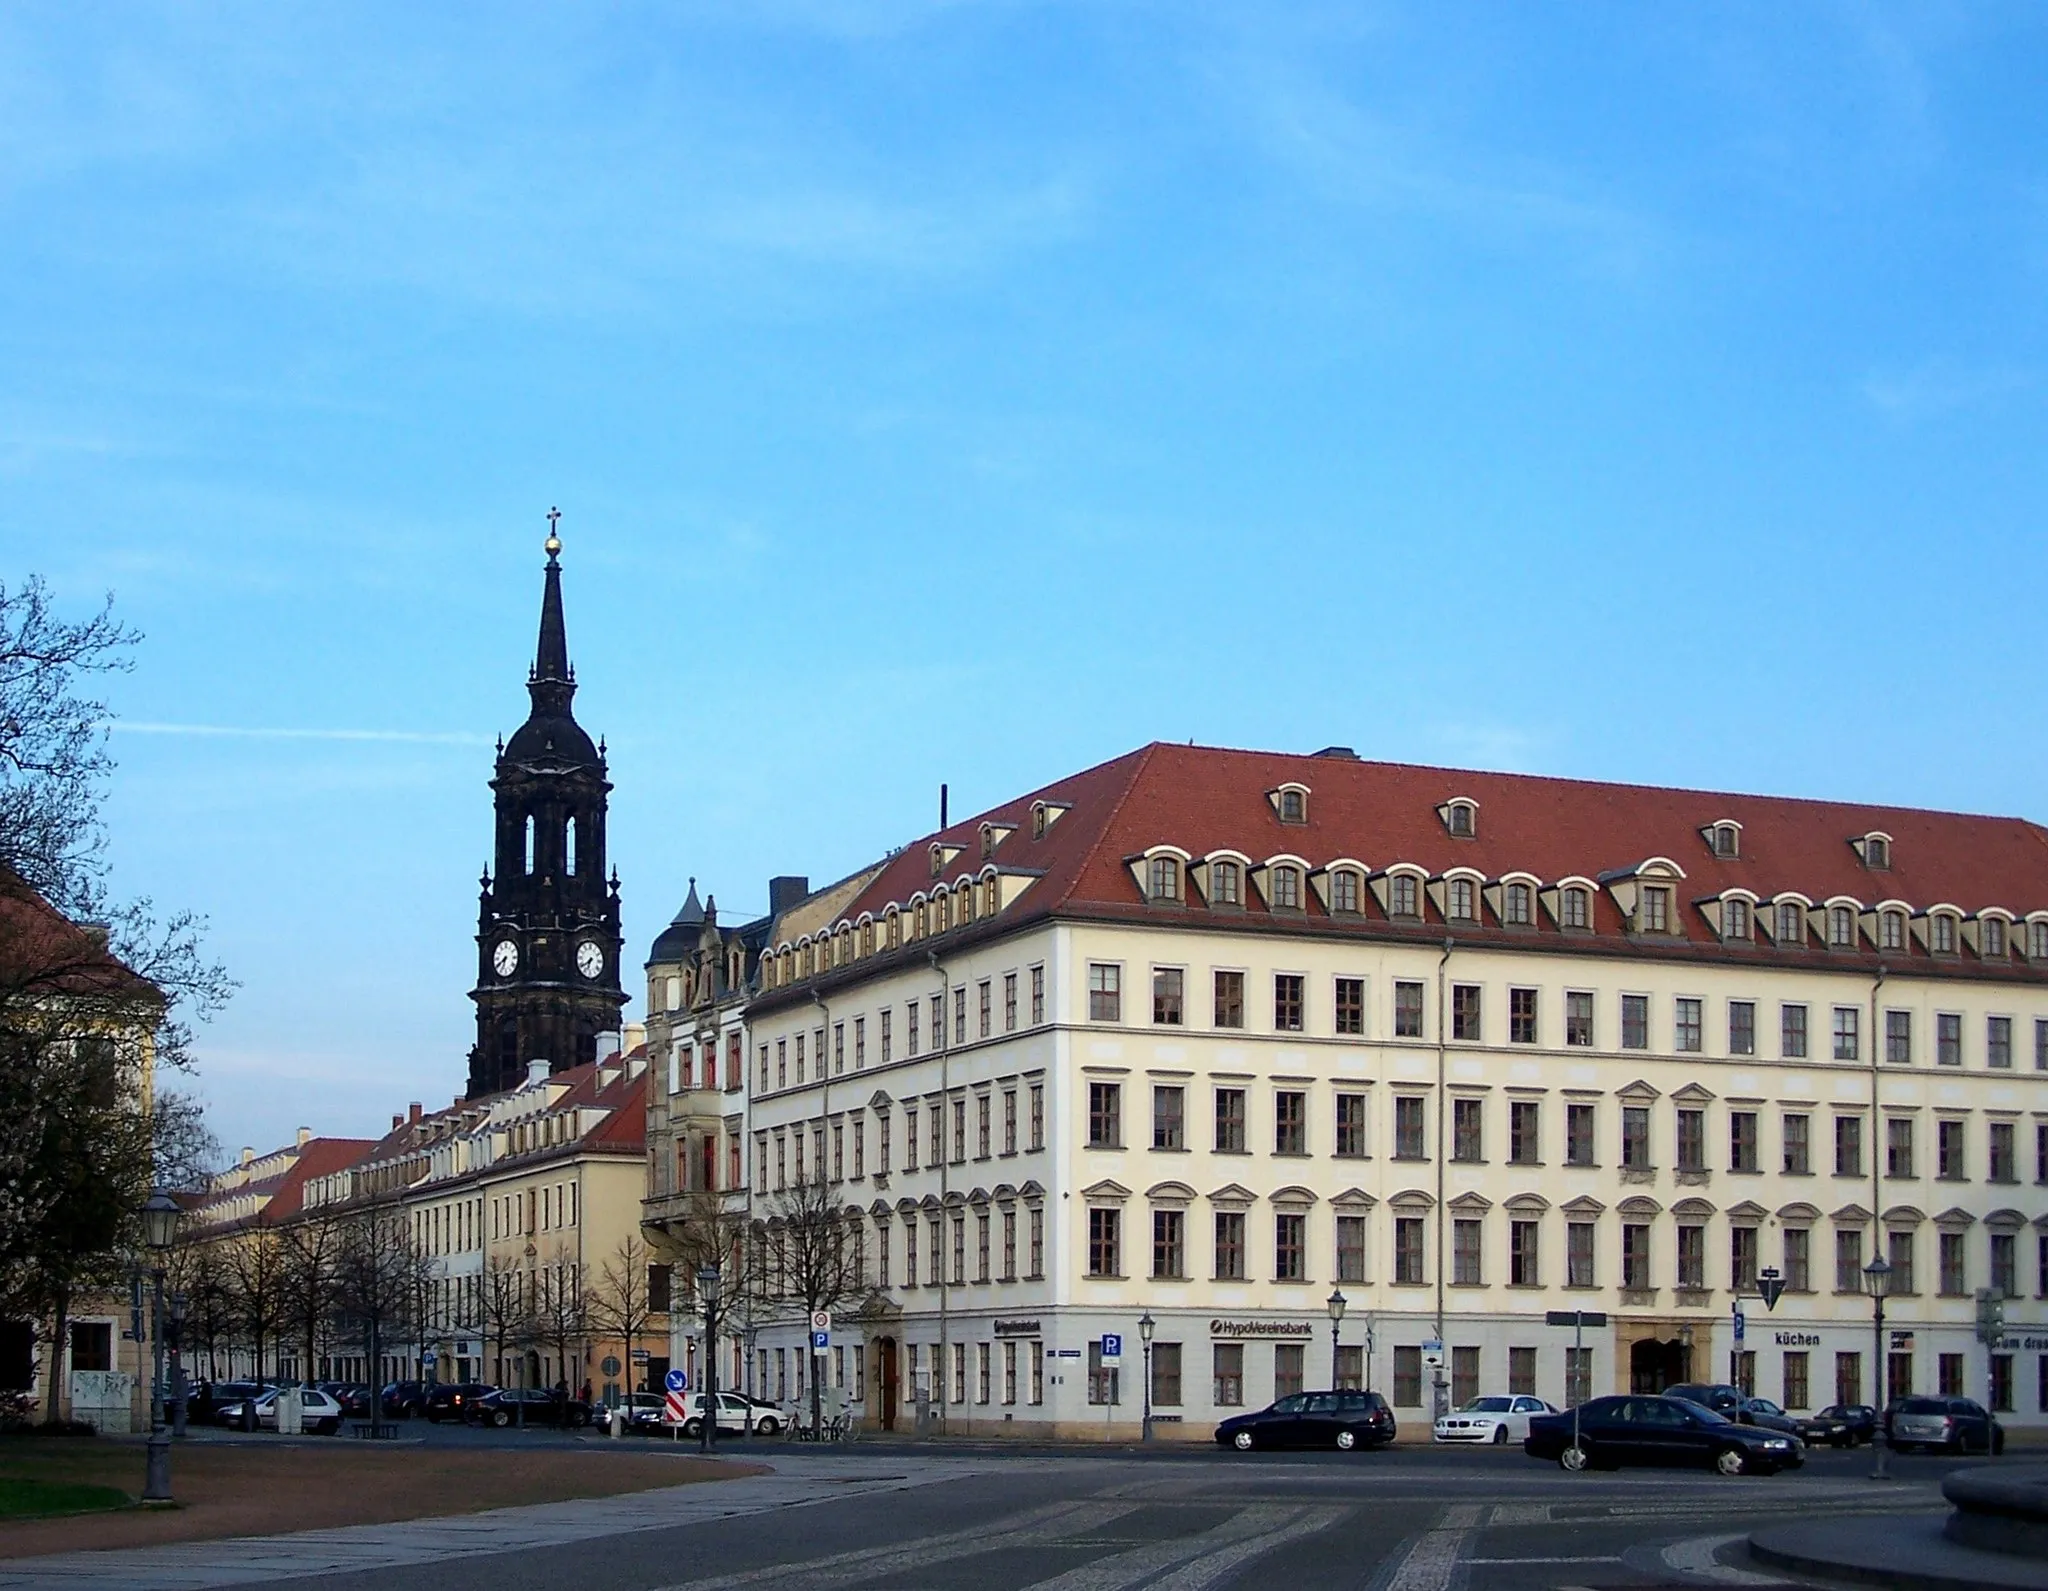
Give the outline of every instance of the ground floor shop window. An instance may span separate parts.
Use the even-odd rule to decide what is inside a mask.
[[[1178,1408],[1182,1401],[1182,1344],[1159,1342],[1152,1345],[1151,1354],[1151,1400],[1154,1407]]]
[[[1213,1382],[1213,1402],[1216,1407],[1240,1407],[1244,1400],[1244,1346],[1240,1343],[1217,1343],[1212,1348]],[[2048,1366],[2048,1357],[2044,1357],[2044,1366]]]
[[[1511,1395],[1538,1395],[1536,1349],[1532,1347],[1512,1347],[1508,1350],[1509,1366],[1509,1383],[1508,1390]]]
[[[1859,1352],[1838,1352],[1835,1356],[1835,1403],[1850,1406],[1863,1404],[1862,1385],[1861,1356]]]
[[[1991,1407],[1994,1412],[2012,1412],[2014,1408],[2013,1385],[2013,1356],[2009,1354],[1994,1354],[1989,1358]]]
[[[1809,1385],[1809,1354],[1803,1351],[1787,1351],[1783,1357],[1782,1391],[1784,1407],[1790,1410],[1803,1410],[1811,1407]]]
[[[1462,1408],[1479,1394],[1480,1350],[1476,1347],[1454,1347],[1451,1351],[1451,1398],[1453,1408]]]
[[[1566,1384],[1565,1395],[1567,1407],[1588,1401],[1593,1395],[1593,1349],[1566,1347],[1565,1351],[1566,1361]]]
[[[1106,1367],[1103,1362],[1100,1339],[1094,1339],[1088,1344],[1088,1402],[1093,1405],[1111,1405],[1120,1403],[1119,1368],[1112,1366]]]
[[[1359,1390],[1363,1388],[1363,1371],[1364,1349],[1358,1345],[1340,1345],[1335,1351],[1335,1388],[1342,1390]]]
[[[1393,1404],[1402,1407],[1420,1407],[1422,1402],[1421,1389],[1421,1353],[1420,1346],[1396,1346],[1393,1350]]]
[[[1274,1346],[1274,1396],[1276,1400],[1304,1390],[1305,1347],[1298,1343],[1281,1343]]]

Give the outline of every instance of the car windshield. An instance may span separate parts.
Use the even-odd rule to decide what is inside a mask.
[[[1923,1397],[1909,1397],[1901,1400],[1895,1405],[1896,1411],[1905,1414],[1944,1414],[1948,1412],[1947,1404],[1942,1400]]]
[[[1460,1412],[1467,1413],[1505,1413],[1510,1411],[1512,1406],[1510,1398],[1489,1396],[1476,1398],[1469,1401]]]
[[[1734,1423],[1718,1411],[1700,1404],[1689,1404],[1685,1412],[1698,1423],[1706,1425],[1721,1425]]]
[[[1771,1415],[1782,1415],[1784,1411],[1778,1406],[1769,1400],[1760,1398],[1751,1400],[1748,1406],[1753,1411]]]

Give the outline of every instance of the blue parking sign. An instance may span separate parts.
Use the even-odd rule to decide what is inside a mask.
[[[1122,1339],[1120,1334],[1106,1333],[1101,1337],[1101,1357],[1104,1362],[1119,1361],[1121,1357]]]
[[[685,1371],[679,1368],[672,1368],[665,1374],[664,1385],[667,1391],[674,1392],[682,1392],[687,1390],[688,1379]]]

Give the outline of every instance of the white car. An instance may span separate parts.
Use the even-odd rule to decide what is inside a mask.
[[[299,1389],[302,1413],[302,1430],[307,1433],[329,1435],[337,1434],[345,1414],[341,1403],[329,1394],[310,1388]],[[277,1390],[273,1388],[256,1399],[256,1421],[259,1429],[276,1430],[278,1425]],[[243,1405],[239,1401],[222,1407],[216,1414],[217,1423],[228,1426],[240,1426]]]
[[[787,1416],[773,1406],[753,1402],[741,1395],[722,1391],[717,1394],[718,1404],[716,1423],[720,1434],[773,1436],[779,1434],[788,1423]],[[688,1396],[688,1417],[681,1427],[684,1438],[696,1438],[701,1434],[706,1394],[693,1393]]]
[[[1540,1399],[1530,1395],[1488,1395],[1472,1399],[1459,1411],[1442,1416],[1435,1423],[1433,1435],[1437,1442],[1495,1444],[1520,1443],[1528,1437],[1530,1416],[1556,1412],[1552,1406]]]

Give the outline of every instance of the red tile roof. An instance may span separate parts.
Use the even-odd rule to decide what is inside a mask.
[[[1493,879],[1523,871],[1548,884],[1573,875],[1595,879],[1663,856],[1684,871],[1675,893],[1682,906],[1670,950],[1721,946],[1713,926],[1692,903],[1740,887],[1763,899],[1794,891],[1817,903],[1842,895],[1867,906],[1899,899],[1918,911],[1944,904],[1968,913],[2000,906],[2021,917],[2048,909],[2048,829],[2025,820],[1850,803],[1663,788],[1367,761],[1155,743],[956,823],[903,849],[846,910],[850,922],[931,889],[930,844],[960,847],[943,881],[983,870],[978,835],[984,822],[1013,827],[988,859],[1001,869],[1041,875],[999,921],[972,925],[976,936],[1049,915],[1157,920],[1160,909],[1145,903],[1128,864],[1153,846],[1175,846],[1194,855],[1234,849],[1257,862],[1291,853],[1315,868],[1347,858],[1375,873],[1406,862],[1436,877],[1461,866]],[[1313,930],[1442,939],[1446,926],[1434,911],[1421,926],[1388,922],[1368,892],[1365,918],[1331,922],[1310,890],[1306,912]],[[1614,948],[1623,923],[1611,899],[1596,891],[1595,935],[1570,938],[1573,947]],[[1286,782],[1309,787],[1306,823],[1282,824],[1267,794]],[[1476,834],[1466,839],[1449,834],[1437,808],[1457,796],[1477,803]],[[1726,818],[1741,824],[1739,859],[1716,858],[1701,831]],[[1893,840],[1889,870],[1867,869],[1851,841],[1876,831]],[[1068,807],[1039,840],[1032,837],[1031,811],[1039,800]],[[1457,925],[1460,942],[1510,934],[1489,917],[1485,925]],[[1259,927],[1274,920],[1249,889],[1245,912],[1231,921]],[[1555,946],[1565,938],[1540,911],[1538,930]],[[1303,932],[1305,914],[1289,913],[1284,930]],[[1816,948],[1804,954],[1830,963],[1844,958]]]
[[[70,997],[98,1001],[156,1000],[158,991],[109,952],[104,933],[89,925],[74,923],[60,913],[12,869],[0,864],[0,982],[8,991],[39,997]]]

